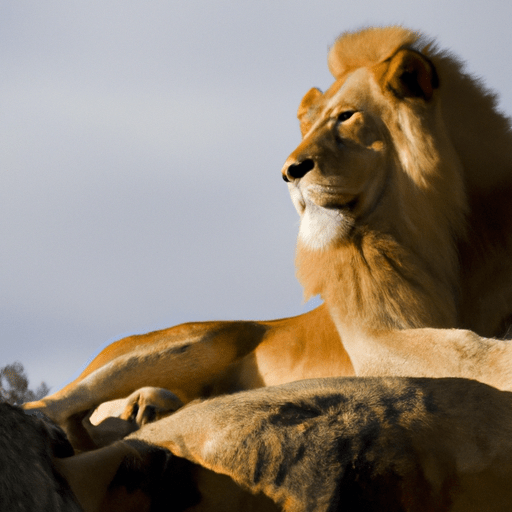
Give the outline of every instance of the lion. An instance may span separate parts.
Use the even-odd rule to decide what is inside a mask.
[[[256,495],[263,493],[285,512],[320,512],[352,510],[378,511],[467,512],[504,512],[512,509],[512,394],[473,380],[452,378],[345,377],[307,380],[237,393],[189,403],[174,414],[144,426],[127,437],[167,448],[173,453],[217,474],[226,475]]]
[[[314,88],[305,95],[298,112],[303,139],[281,170],[300,218],[296,265],[306,296],[320,294],[325,304],[302,316],[265,322],[211,322],[186,324],[162,331],[125,338],[105,348],[76,380],[55,394],[25,406],[40,409],[65,428],[73,445],[83,450],[96,447],[81,423],[90,411],[104,401],[124,397],[145,385],[170,389],[185,404],[195,399],[316,377],[362,375],[449,376],[474,378],[506,390],[512,385],[512,359],[508,342],[490,338],[505,336],[512,319],[511,202],[512,139],[509,122],[497,109],[495,97],[464,72],[459,61],[420,35],[401,27],[386,27],[343,34],[330,49],[328,63],[336,81],[324,94]]]
[[[198,501],[190,510],[281,510],[288,512],[347,510],[399,510],[488,512],[509,511],[512,505],[512,494],[509,484],[512,474],[512,394],[472,380],[453,378],[343,377],[306,380],[194,401],[167,417],[142,418],[134,411],[134,397],[103,404],[95,413],[99,431],[105,416],[113,415],[134,430],[123,442],[144,442],[146,447],[171,451],[163,478],[152,468],[142,477],[154,483],[149,496],[153,507],[161,501],[172,503]],[[176,400],[164,389],[145,388],[139,393],[160,408],[167,403],[172,409]],[[120,428],[118,440],[124,435]]]
[[[470,330],[496,336],[509,327],[512,299],[510,251],[512,202],[506,197],[512,192],[512,140],[508,121],[494,109],[494,99],[462,72],[456,60],[413,32],[397,27],[354,32],[339,38],[329,53],[329,66],[336,82],[324,93],[312,88],[303,99],[299,110],[303,140],[286,161],[282,174],[301,219],[297,248],[297,273],[307,296],[321,294],[358,375],[448,376],[471,377],[501,388],[511,388],[512,351],[508,343],[480,337]],[[493,268],[479,264],[485,257]],[[450,330],[460,326],[467,330]]]

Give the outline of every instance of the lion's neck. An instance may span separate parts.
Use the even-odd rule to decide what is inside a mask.
[[[456,327],[455,283],[446,279],[447,272],[436,275],[422,258],[390,237],[368,233],[355,236],[351,241],[333,248],[321,250],[310,250],[299,243],[297,255],[298,276],[304,287],[306,296],[321,294],[329,309],[341,335],[349,331],[367,331],[427,327]]]

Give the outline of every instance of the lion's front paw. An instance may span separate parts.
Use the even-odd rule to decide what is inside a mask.
[[[126,420],[136,423],[139,427],[147,423],[150,423],[173,413],[184,405],[182,401],[173,393],[166,389],[153,387],[145,387],[136,391],[126,399],[126,405],[119,417]]]

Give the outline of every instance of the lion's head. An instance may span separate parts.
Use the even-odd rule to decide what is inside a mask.
[[[475,242],[479,245],[485,242],[488,219],[481,212],[474,214],[473,204],[485,197],[493,199],[504,184],[511,190],[512,147],[507,120],[496,112],[494,97],[461,71],[461,65],[449,55],[438,51],[420,35],[400,27],[369,29],[340,36],[329,53],[329,67],[336,80],[325,93],[313,88],[304,96],[298,111],[303,140],[287,160],[282,172],[289,187],[292,200],[301,218],[298,246],[298,273],[308,295],[319,293],[325,297],[343,294],[345,302],[352,300],[355,310],[369,310],[362,304],[370,302],[373,324],[403,327],[432,325],[459,326],[465,285],[460,282],[461,264],[473,265],[477,256],[467,249]],[[512,310],[512,295],[503,309]],[[510,213],[510,207],[500,203],[499,208]],[[498,230],[505,231],[510,223],[506,221]]]

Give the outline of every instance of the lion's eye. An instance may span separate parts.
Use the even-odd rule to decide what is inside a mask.
[[[345,111],[339,114],[337,118],[338,122],[343,122],[349,119],[355,112],[350,110],[346,111]]]

